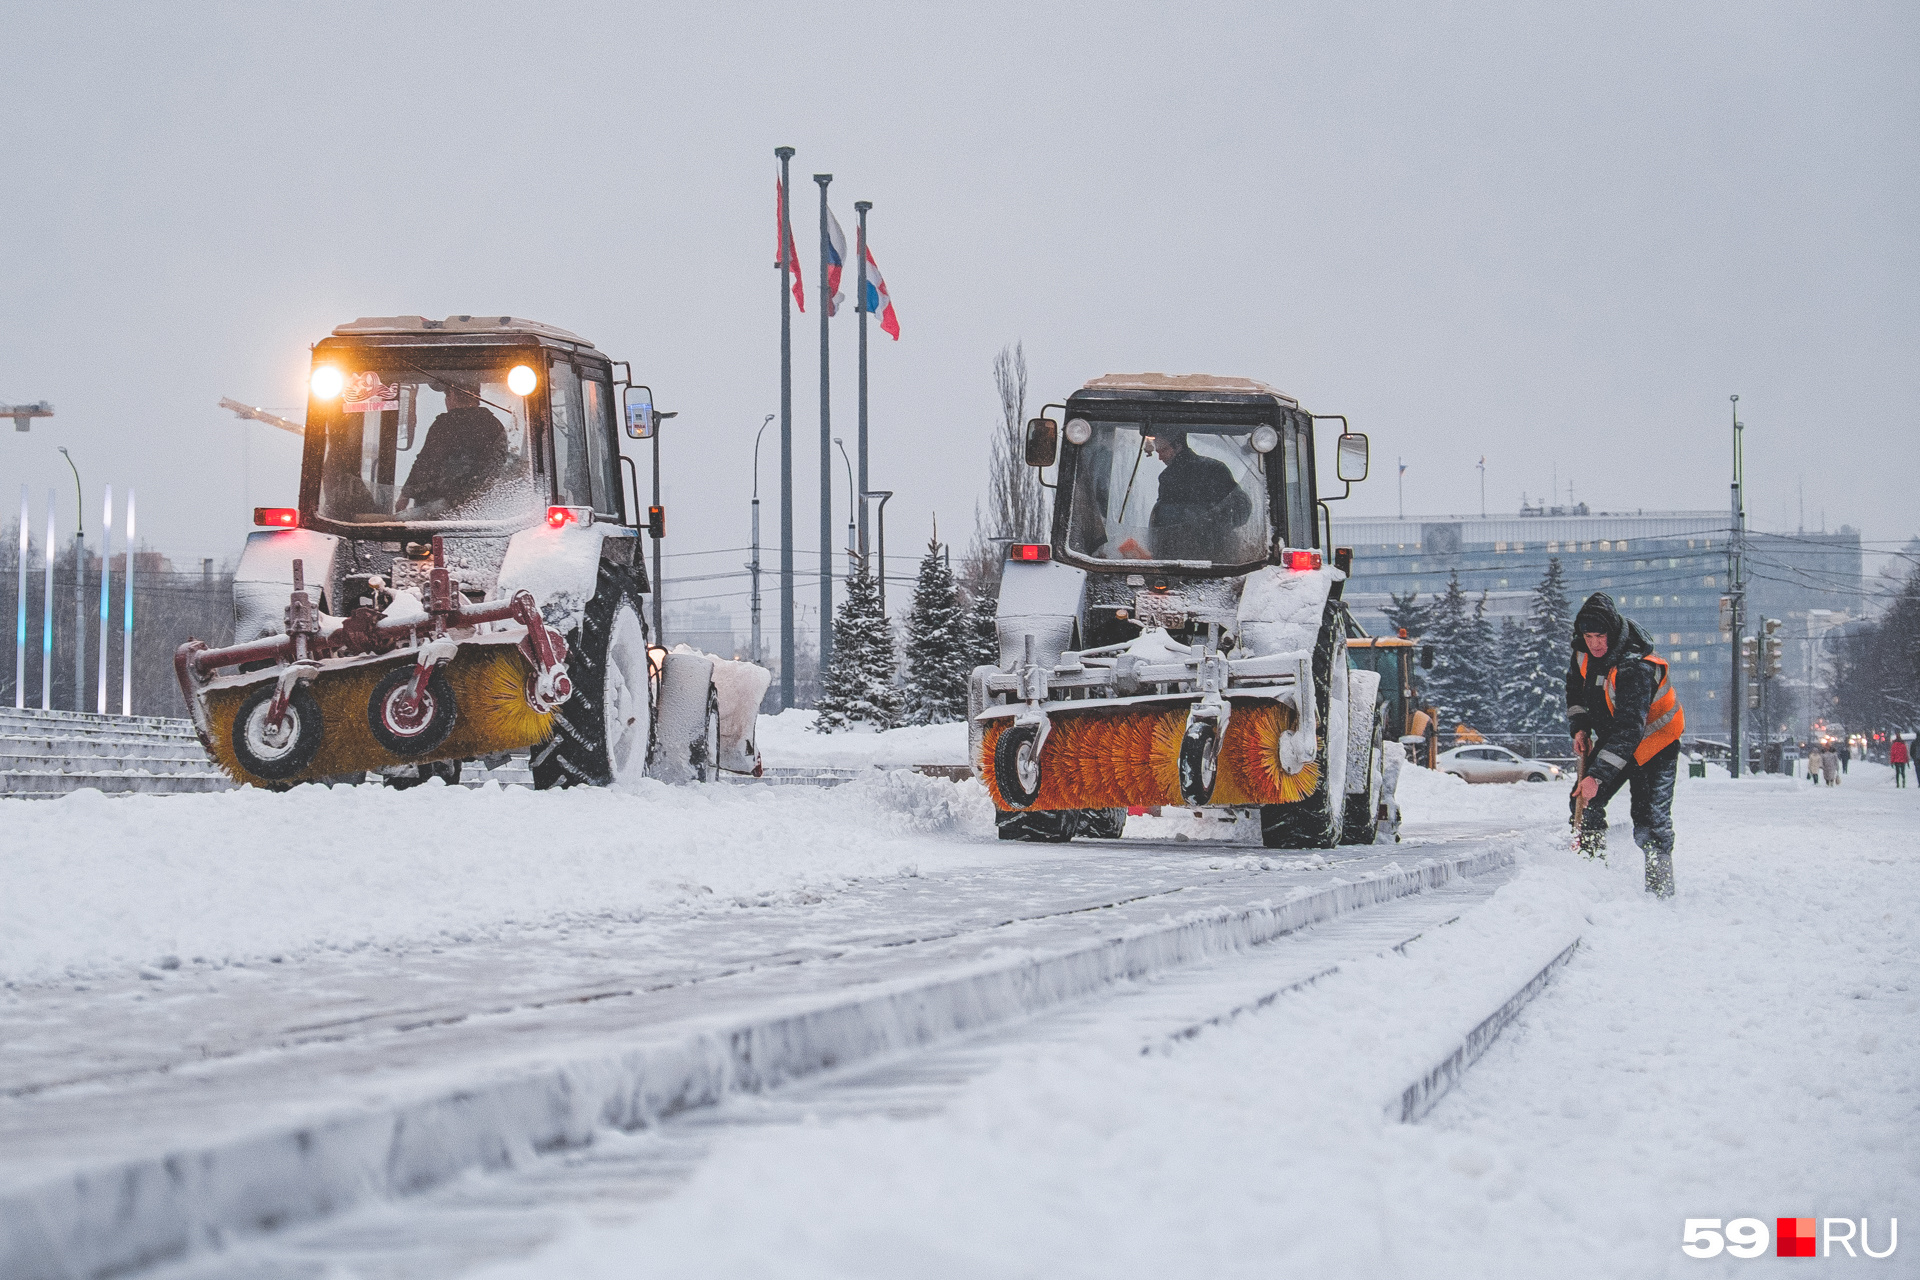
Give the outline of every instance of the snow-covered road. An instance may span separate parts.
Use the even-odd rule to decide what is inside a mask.
[[[1517,868],[1353,912],[1319,928],[1133,983],[951,1046],[848,1069],[519,1166],[200,1257],[182,1275],[621,1275],[835,1275],[1539,1275],[1717,1274],[1677,1250],[1683,1217],[1897,1216],[1920,1181],[1915,1061],[1920,1061],[1920,868],[1911,841],[1916,802],[1866,765],[1836,791],[1777,780],[1682,782],[1678,902],[1648,903],[1622,830],[1611,866],[1586,864],[1561,849],[1565,795],[1557,788],[1467,787],[1419,773],[1409,789],[1410,839],[1454,835],[1454,845],[1400,846],[1348,867],[1270,854],[1187,816],[1135,821],[1125,842],[1066,849],[999,844],[974,790],[897,773],[826,792],[685,792],[549,797],[511,791],[334,792],[36,804],[11,830],[31,835],[0,864],[1,1116],[46,1159],[116,1140],[75,1119],[21,1125],[28,1115],[134,1112],[192,1048],[262,1071],[254,1099],[221,1126],[297,1109],[304,1065],[355,1054],[378,1074],[403,1042],[493,1050],[503,1033],[585,1040],[649,980],[694,1012],[718,992],[794,993],[848,957],[881,984],[916,952],[941,971],[1064,943],[1090,906],[1108,914],[1086,936],[1144,927],[1182,910],[1292,892],[1513,829]],[[1582,947],[1455,1092],[1419,1125],[1398,1124],[1389,1100],[1576,933]],[[478,853],[451,833],[470,823],[509,836]],[[331,831],[380,833],[380,839],[321,841]],[[381,854],[389,836],[418,854]]]

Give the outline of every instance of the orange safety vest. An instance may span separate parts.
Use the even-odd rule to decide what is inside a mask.
[[[1667,662],[1651,653],[1639,657],[1657,668],[1658,678],[1648,711],[1643,736],[1634,752],[1635,764],[1644,765],[1668,745],[1679,740],[1685,728],[1684,711],[1670,682]],[[1615,684],[1618,668],[1617,663],[1608,673],[1604,687],[1607,708],[1610,715],[1615,713]],[[1577,655],[1580,672],[1584,682],[1588,669],[1588,653]]]

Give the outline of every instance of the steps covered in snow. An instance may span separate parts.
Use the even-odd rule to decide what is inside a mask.
[[[177,793],[228,790],[235,785],[208,757],[188,720],[0,707],[0,795],[15,798],[56,797],[89,787],[108,793]]]

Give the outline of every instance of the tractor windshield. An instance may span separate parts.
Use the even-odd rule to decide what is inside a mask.
[[[1118,563],[1150,561],[1193,567],[1228,567],[1257,563],[1267,559],[1270,527],[1265,459],[1251,444],[1252,425],[1156,427],[1142,421],[1096,421],[1074,464],[1067,538],[1068,550],[1083,559]]]
[[[326,427],[318,514],[327,520],[359,524],[429,524],[452,527],[532,523],[545,509],[532,473],[527,398],[513,393],[506,382],[514,360],[494,356],[487,364],[458,365],[421,353],[418,365],[394,352],[344,364],[344,390],[335,398],[314,405]]]

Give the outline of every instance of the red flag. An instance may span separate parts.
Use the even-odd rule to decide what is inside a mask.
[[[776,177],[776,267],[782,266],[782,256],[792,273],[792,288],[796,304],[803,313],[805,309],[805,292],[802,278],[800,261],[793,242],[786,214],[785,198],[786,194],[783,184]],[[784,256],[779,247],[784,235],[785,249]]]

